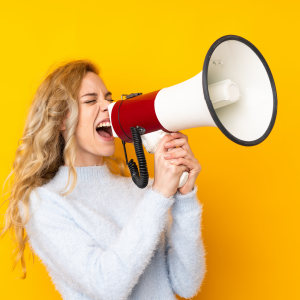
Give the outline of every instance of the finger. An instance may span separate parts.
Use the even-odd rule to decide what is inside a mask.
[[[164,146],[168,149],[169,148],[181,147],[186,150],[188,150],[191,154],[192,152],[187,140],[185,138],[181,137],[179,138],[174,138],[174,139],[167,142],[166,142]]]
[[[176,138],[185,138],[188,142],[188,136],[180,132],[172,132],[171,135]]]
[[[164,147],[164,144],[169,142],[175,139],[175,138],[168,133],[160,140],[160,141],[156,150],[157,154],[159,152],[166,152],[169,150]]]
[[[179,166],[172,164],[168,161],[168,163],[170,163],[174,169],[175,172],[181,174],[184,172],[190,172],[190,169],[188,168],[184,165],[177,165]]]
[[[189,159],[197,161],[196,160],[196,159],[189,151],[182,149],[184,148],[179,147],[171,150],[164,154],[164,158],[169,160],[170,159],[175,159],[180,158],[180,157]]]
[[[188,169],[198,171],[196,172],[200,172],[201,170],[201,165],[199,163],[189,159],[183,158],[177,158],[179,159],[171,160],[170,161],[171,163],[175,165],[183,165],[187,167]]]
[[[190,168],[189,170],[185,165],[180,165],[176,167],[180,168],[181,173],[186,172],[190,173],[188,172],[190,172]]]

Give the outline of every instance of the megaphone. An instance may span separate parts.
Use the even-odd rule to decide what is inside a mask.
[[[149,152],[153,152],[163,134],[198,127],[217,127],[228,138],[235,143],[244,146],[253,146],[259,144],[267,138],[273,128],[277,113],[277,96],[274,79],[266,61],[257,48],[247,40],[239,36],[233,35],[227,35],[216,40],[209,49],[204,60],[203,70],[195,76],[181,83],[146,94],[132,94],[125,100],[116,101],[108,106],[113,136],[122,138],[127,163],[134,181],[141,189],[148,185],[148,174],[146,162],[141,144],[143,136],[144,145]],[[125,145],[126,142],[133,143],[139,163],[140,174],[133,160],[128,163]]]

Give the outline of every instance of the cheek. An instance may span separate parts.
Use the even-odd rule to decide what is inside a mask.
[[[88,109],[80,108],[79,111],[78,124],[76,130],[76,134],[78,138],[84,140],[92,135],[93,135],[94,123],[96,115],[96,111],[91,109],[90,110]]]

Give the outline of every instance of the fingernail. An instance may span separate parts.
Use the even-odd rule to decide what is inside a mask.
[[[167,158],[171,157],[171,154],[164,154],[164,157]]]
[[[174,160],[170,160],[170,161],[172,164],[177,162],[177,159],[172,159]]]
[[[163,146],[168,147],[170,146],[170,143],[167,143]]]
[[[176,136],[177,133],[175,132],[170,134],[173,136]]]

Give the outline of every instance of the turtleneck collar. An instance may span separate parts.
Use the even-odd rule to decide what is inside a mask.
[[[77,174],[77,182],[80,183],[99,183],[99,181],[103,181],[103,179],[108,179],[112,174],[109,169],[106,163],[102,164],[104,165],[98,166],[93,166],[75,167]],[[68,178],[69,168],[68,166],[60,166],[58,171],[52,180],[52,182],[66,182]]]

